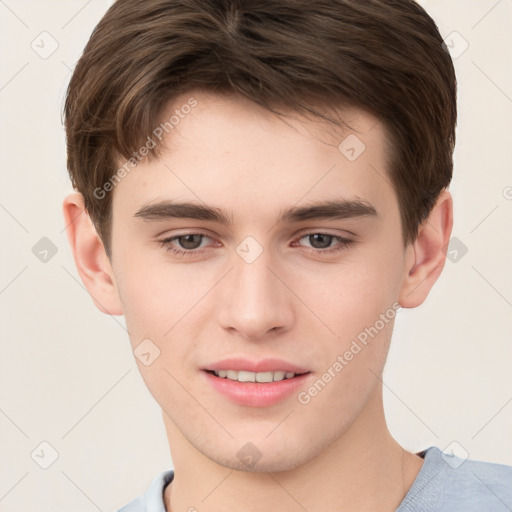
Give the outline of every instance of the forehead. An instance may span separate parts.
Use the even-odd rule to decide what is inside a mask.
[[[394,194],[387,177],[387,137],[382,123],[367,112],[353,108],[338,109],[347,126],[338,127],[316,118],[304,118],[295,113],[287,113],[284,119],[246,99],[232,95],[218,95],[202,92],[194,92],[177,98],[162,110],[155,128],[157,134],[162,132],[162,142],[154,134],[152,138],[161,151],[159,160],[142,159],[137,165],[114,189],[113,209],[132,216],[136,211],[152,200],[167,199],[201,202],[242,214],[276,212],[297,203],[343,197],[348,199],[361,198],[376,204],[394,199]]]

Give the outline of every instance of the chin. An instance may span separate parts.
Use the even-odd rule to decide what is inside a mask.
[[[212,458],[213,461],[227,468],[238,471],[249,473],[270,473],[292,471],[307,462],[307,460],[298,457],[296,452],[281,457],[277,457],[274,455],[270,458],[263,456],[255,464],[242,462],[238,457],[227,459],[222,457],[216,458]]]
[[[267,439],[268,430],[263,435],[247,436],[238,436],[226,443],[216,445],[212,443],[202,446],[195,446],[207,458],[220,465],[233,470],[251,473],[259,473],[291,471],[301,466],[316,456],[322,447],[317,447],[311,443],[311,439],[293,439],[289,436],[279,436],[274,432]],[[306,451],[303,446],[308,446]]]

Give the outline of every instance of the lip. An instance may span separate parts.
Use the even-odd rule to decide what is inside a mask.
[[[281,370],[286,372],[301,373],[307,373],[309,370],[283,360],[275,358],[268,358],[258,361],[253,361],[242,358],[226,358],[212,363],[202,369],[211,371],[218,370],[226,370],[247,371],[255,373]]]
[[[240,382],[224,378],[218,377],[213,374],[206,371],[201,371],[209,384],[218,392],[223,395],[236,404],[245,406],[256,407],[267,407],[276,404],[292,395],[297,393],[301,387],[303,387],[306,380],[310,378],[311,373],[307,373],[288,379],[267,383],[245,382]]]
[[[266,358],[258,361],[237,357],[231,357],[214,362],[203,368],[203,372],[209,384],[218,392],[226,397],[231,401],[239,405],[254,407],[267,407],[278,403],[284,400],[294,393],[297,393],[311,373],[308,369],[299,366],[293,363],[277,358]],[[215,376],[212,372],[216,370],[225,370],[246,371],[255,373],[282,371],[303,374],[292,378],[268,383],[246,382],[240,382]]]

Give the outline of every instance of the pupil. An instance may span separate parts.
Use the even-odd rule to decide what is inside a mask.
[[[331,235],[319,234],[314,234],[309,236],[310,242],[313,247],[318,249],[325,248],[329,247],[329,246],[332,241],[333,236]],[[318,241],[320,241],[320,245],[318,247]]]
[[[202,235],[193,234],[191,235],[185,235],[181,237],[180,238],[180,244],[183,248],[188,249],[196,249],[200,244]],[[196,242],[193,241],[194,237],[196,237]]]

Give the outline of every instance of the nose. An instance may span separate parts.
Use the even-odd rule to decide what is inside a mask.
[[[292,301],[293,294],[286,285],[286,276],[278,269],[282,268],[272,259],[269,251],[264,251],[256,260],[249,263],[236,254],[233,260],[234,269],[227,275],[219,294],[220,295],[218,315],[221,326],[230,332],[248,340],[256,341],[264,338],[290,329],[294,320],[294,313]]]

